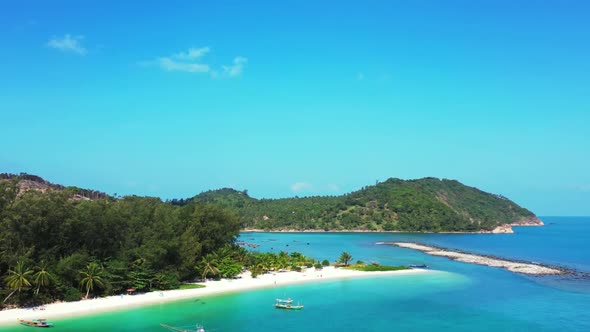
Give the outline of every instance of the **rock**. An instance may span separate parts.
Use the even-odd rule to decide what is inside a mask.
[[[513,229],[512,229],[511,225],[505,224],[506,225],[502,225],[498,226],[492,230],[492,233],[495,234],[510,234],[514,233]]]

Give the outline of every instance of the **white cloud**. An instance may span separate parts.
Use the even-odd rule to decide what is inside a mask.
[[[167,71],[179,71],[193,73],[205,73],[209,72],[210,68],[207,64],[194,63],[177,61],[173,59],[168,57],[160,58],[158,60],[160,67]]]
[[[203,63],[200,58],[204,57],[210,50],[209,46],[199,48],[190,48],[185,52],[181,52],[165,57],[160,57],[155,61],[158,66],[167,71],[176,71],[192,73],[206,73],[210,72],[210,68],[208,64]]]
[[[307,182],[297,182],[291,185],[291,190],[294,192],[298,193],[298,192],[310,190],[313,186],[311,183]]]
[[[209,53],[210,49],[209,47],[203,47],[201,48],[191,48],[186,52],[181,52],[174,55],[175,58],[188,60],[197,59],[202,57],[208,53]]]
[[[225,76],[234,77],[238,76],[242,74],[244,65],[248,62],[248,59],[244,57],[238,56],[233,60],[233,65],[229,66],[222,66],[224,71]]]
[[[166,71],[175,71],[193,73],[208,73],[212,78],[227,77],[232,77],[239,76],[243,71],[244,64],[247,62],[247,59],[239,56],[235,58],[232,66],[222,66],[222,73],[220,74],[218,70],[214,70],[203,58],[212,50],[208,47],[203,47],[197,48],[193,47],[188,49],[188,50],[164,57],[160,57],[153,61],[147,61],[139,62],[140,65],[154,66],[155,65]]]
[[[84,48],[81,42],[84,38],[83,36],[72,36],[69,34],[67,34],[62,37],[53,37],[47,42],[47,46],[64,52],[72,52],[81,55],[85,55],[87,52],[86,48]]]

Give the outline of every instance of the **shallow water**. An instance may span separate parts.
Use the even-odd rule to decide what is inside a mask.
[[[163,323],[187,328],[200,322],[209,331],[327,331],[541,331],[590,331],[590,280],[582,279],[522,276],[500,269],[457,262],[407,249],[375,245],[379,241],[415,241],[473,252],[559,265],[590,272],[590,258],[585,243],[590,237],[590,218],[568,218],[548,217],[542,219],[547,223],[547,227],[518,227],[515,235],[443,234],[289,233],[247,233],[242,235],[242,240],[261,244],[258,251],[299,251],[316,258],[334,261],[344,249],[349,251],[355,260],[378,261],[382,264],[426,263],[433,269],[443,272],[420,275],[375,277],[289,286],[187,300],[117,312],[70,319],[55,320],[57,331],[89,331],[98,330],[125,331],[166,331],[158,324]],[[274,298],[288,296],[305,304],[303,311],[282,311],[273,308]],[[29,329],[21,326],[0,329],[0,331],[15,331]]]

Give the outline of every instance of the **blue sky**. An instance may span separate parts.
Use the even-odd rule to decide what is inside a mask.
[[[253,197],[279,197],[345,193],[393,176],[406,179],[430,176],[456,179],[466,184],[506,196],[540,215],[590,215],[590,24],[587,18],[590,6],[587,1],[468,1],[247,1],[169,1],[158,4],[116,1],[5,1],[0,6],[0,140],[0,172],[30,172],[57,183],[97,189],[111,193],[186,198],[205,190],[223,187],[246,188]]]

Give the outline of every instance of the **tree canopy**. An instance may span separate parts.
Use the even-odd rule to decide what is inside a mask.
[[[240,230],[238,219],[234,214],[212,205],[194,202],[179,206],[164,202],[157,198],[129,196],[119,199],[111,197],[92,199],[80,199],[69,190],[19,190],[19,179],[0,179],[0,295],[7,299],[5,303],[26,304],[40,303],[58,299],[77,300],[84,294],[100,295],[120,293],[131,287],[140,291],[173,288],[181,282],[199,277],[195,267],[204,257],[229,244],[233,243]]]
[[[243,227],[270,230],[292,229],[297,230],[350,230],[387,231],[422,231],[429,232],[452,231],[469,231],[490,230],[501,224],[517,223],[523,220],[537,220],[533,213],[519,206],[505,197],[484,192],[476,188],[466,186],[455,180],[428,178],[416,180],[402,180],[393,178],[345,195],[337,196],[321,196],[274,199],[256,199],[249,196],[246,191],[238,191],[227,188],[202,193],[189,200],[176,200],[172,203],[181,205],[193,201],[215,204],[233,211],[240,217],[240,221]]]

